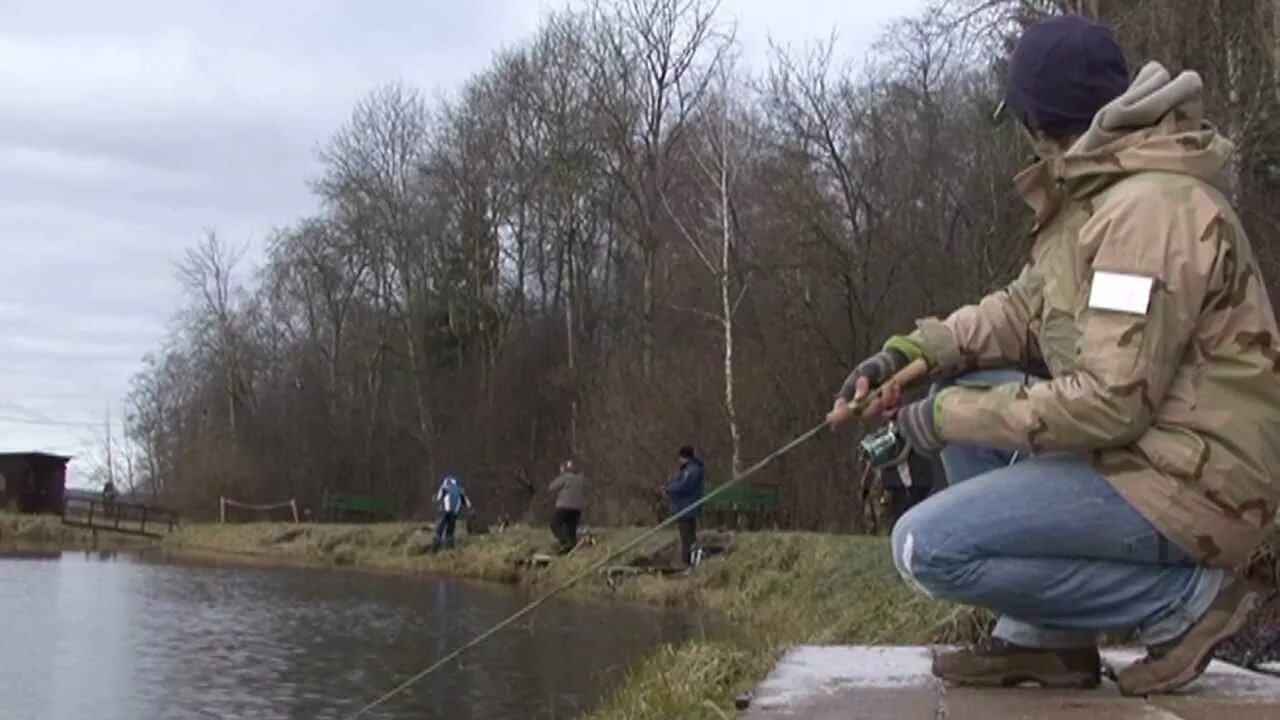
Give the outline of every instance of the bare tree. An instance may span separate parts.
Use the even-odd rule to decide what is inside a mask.
[[[673,177],[671,162],[687,134],[690,116],[698,109],[726,43],[713,24],[717,5],[703,0],[627,0],[613,5],[597,4],[593,9],[596,65],[592,90],[606,117],[611,171],[625,192],[631,216],[623,224],[630,227],[639,252],[642,271],[642,288],[640,354],[644,376],[648,377],[652,370],[655,312],[658,294],[658,264],[663,238],[660,224],[662,195],[670,189]]]
[[[239,331],[236,325],[235,286],[233,277],[236,266],[243,256],[245,248],[228,248],[211,229],[201,244],[188,250],[179,268],[179,275],[188,292],[199,300],[188,312],[188,332],[195,343],[213,356],[222,367],[228,434],[235,446],[237,408],[245,402],[247,385],[241,356]]]
[[[735,62],[726,55],[714,70],[713,89],[700,118],[692,151],[692,158],[700,177],[694,179],[706,186],[705,197],[693,203],[691,220],[683,223],[666,194],[661,197],[667,211],[694,254],[714,280],[719,303],[715,313],[693,309],[719,326],[722,336],[723,360],[723,405],[731,443],[731,471],[736,477],[742,470],[742,440],[735,397],[735,318],[749,285],[735,264],[740,242],[734,197],[744,169],[758,146],[757,127],[741,100],[744,92]]]

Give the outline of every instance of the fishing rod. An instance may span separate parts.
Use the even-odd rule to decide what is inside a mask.
[[[544,593],[517,611],[369,703],[347,716],[345,720],[356,720],[401,693],[447,664],[532,612],[549,600],[668,527],[689,511],[693,510],[760,471],[780,458],[816,437],[831,424],[826,419],[775,450],[753,465],[711,491],[679,513],[674,513],[666,519]],[[928,375],[928,366],[924,360],[916,360],[898,373],[889,381],[860,399],[846,404],[855,413],[861,413],[879,398],[883,388],[893,384],[902,387],[911,386]]]

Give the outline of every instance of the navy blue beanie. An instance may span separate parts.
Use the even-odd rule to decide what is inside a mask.
[[[1128,66],[1116,36],[1107,26],[1080,15],[1071,14],[1050,17],[1027,26],[1015,47],[1010,62],[1005,100],[1006,105],[1031,127],[1059,137],[1077,135],[1086,131],[1097,111],[1126,90],[1130,80]]]

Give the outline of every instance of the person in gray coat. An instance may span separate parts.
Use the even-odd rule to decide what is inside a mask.
[[[560,545],[561,554],[567,553],[577,545],[577,530],[586,495],[586,479],[577,469],[574,460],[563,461],[560,474],[548,487],[549,491],[556,494],[555,509],[550,523],[551,529]]]

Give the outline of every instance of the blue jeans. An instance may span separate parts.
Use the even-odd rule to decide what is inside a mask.
[[[1206,612],[1225,578],[1221,570],[1199,567],[1137,512],[1082,455],[1054,453],[1030,456],[983,447],[949,446],[941,453],[949,487],[906,512],[892,532],[893,559],[900,574],[912,586],[932,597],[991,609],[1000,615],[993,635],[1023,647],[1072,648],[1094,646],[1099,631],[1137,632],[1139,641],[1149,646],[1179,637]],[[991,386],[1023,381],[1022,373],[1002,370],[974,372],[955,381],[957,385]]]

